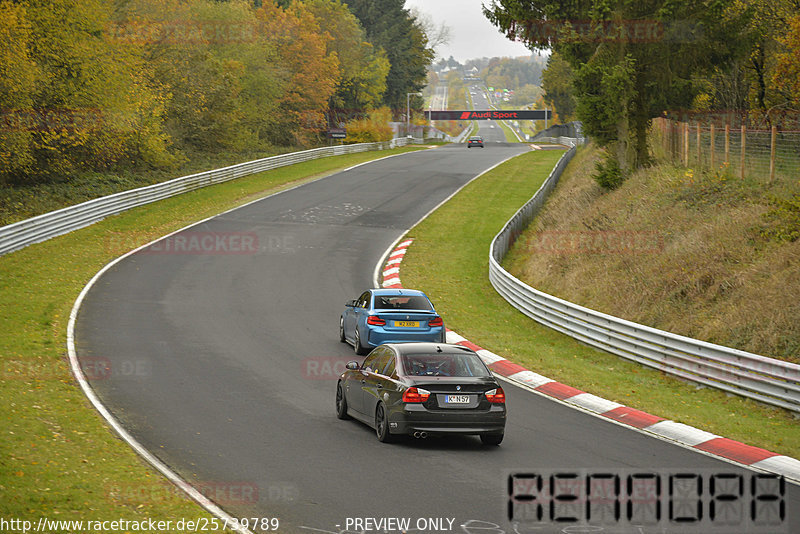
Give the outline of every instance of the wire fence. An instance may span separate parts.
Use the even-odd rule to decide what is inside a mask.
[[[713,122],[680,122],[657,117],[653,122],[654,146],[660,148],[666,158],[682,166],[712,169],[725,168],[735,176],[756,178],[771,182],[795,179],[800,175],[800,130],[782,130],[775,126],[768,129],[756,129],[741,125],[720,124]]]

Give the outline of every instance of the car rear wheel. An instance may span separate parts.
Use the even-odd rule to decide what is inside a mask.
[[[503,441],[504,436],[503,432],[499,434],[481,434],[480,437],[481,440],[484,445],[497,446]]]
[[[379,441],[386,443],[394,442],[394,436],[389,431],[389,426],[387,414],[383,403],[379,403],[376,409],[375,422],[376,435]]]
[[[340,342],[346,342],[343,321],[343,317],[340,317],[339,332]]]
[[[361,345],[360,334],[357,327],[355,331],[354,348],[356,355],[363,355],[367,353],[367,350]]]
[[[347,413],[347,403],[342,384],[340,381],[337,385],[336,400],[336,408],[337,418],[343,420],[350,419],[350,417]]]

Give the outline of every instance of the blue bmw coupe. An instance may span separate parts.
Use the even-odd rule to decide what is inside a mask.
[[[384,343],[413,342],[445,342],[445,328],[441,316],[436,312],[432,303],[423,292],[409,289],[371,289],[364,292],[358,299],[346,302],[345,311],[341,314],[339,329],[340,341],[353,344],[356,354],[362,355]]]

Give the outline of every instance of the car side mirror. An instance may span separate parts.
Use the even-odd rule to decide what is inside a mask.
[[[356,300],[348,300],[345,306],[348,307],[355,307],[356,303]]]
[[[360,366],[358,362],[356,361],[348,361],[346,365],[346,369],[351,370],[358,370]]]

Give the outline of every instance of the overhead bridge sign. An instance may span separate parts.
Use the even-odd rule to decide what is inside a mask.
[[[487,110],[483,111],[475,110],[456,111],[451,110],[447,111],[425,111],[427,120],[537,120],[552,119],[552,114],[550,110]]]

